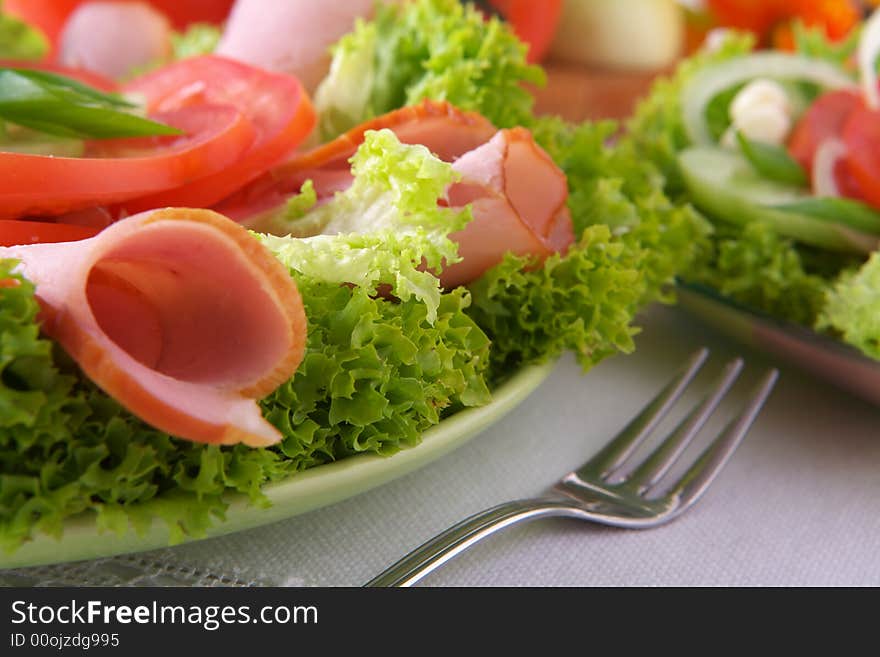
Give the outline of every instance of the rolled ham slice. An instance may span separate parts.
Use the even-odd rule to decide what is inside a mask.
[[[423,145],[443,161],[452,162],[465,153],[483,144],[498,131],[487,119],[476,113],[463,111],[444,101],[423,100],[420,104],[399,109],[367,121],[327,143],[297,155],[287,162],[273,168],[215,207],[217,211],[256,230],[270,232],[271,227],[264,222],[292,195],[298,193],[305,180],[312,180],[319,200],[332,196],[334,192],[344,190],[351,184],[352,176],[348,160],[361,144],[367,130],[391,129],[402,143]]]
[[[306,180],[312,180],[319,201],[345,189],[352,181],[349,159],[361,144],[368,130],[391,129],[403,143],[424,145],[441,159],[452,163],[463,179],[450,187],[447,193],[448,204],[454,208],[472,204],[473,220],[462,230],[450,236],[458,243],[462,261],[446,268],[440,277],[444,287],[450,288],[471,282],[503,260],[505,253],[534,256],[539,263],[554,252],[564,253],[574,240],[574,229],[567,205],[568,191],[566,177],[545,151],[539,147],[528,130],[521,128],[498,131],[486,118],[471,112],[464,112],[447,103],[427,100],[419,105],[400,109],[362,124],[329,143],[302,154],[270,171],[222,203],[215,209],[256,230],[272,232],[275,213],[291,194],[297,193]]]
[[[365,133],[371,130],[391,129],[403,144],[422,144],[437,157],[445,162],[453,162],[467,152],[485,143],[496,133],[497,129],[490,121],[478,113],[461,110],[447,102],[425,99],[418,104],[404,107],[366,121],[327,143],[311,150],[278,167],[276,175],[282,176],[299,171],[312,171],[316,169],[350,169],[347,162],[364,140]]]
[[[462,261],[444,269],[440,278],[444,287],[449,288],[471,282],[502,261],[506,253],[534,256],[540,262],[554,252],[564,253],[574,240],[574,230],[567,204],[568,191],[566,177],[545,151],[536,144],[530,132],[521,128],[500,131],[486,144],[467,153],[453,163],[453,168],[462,174],[462,181],[449,187],[447,196],[450,207],[461,207],[471,203],[473,219],[463,230],[449,236],[458,243]]]
[[[138,214],[113,224],[93,238],[76,242],[0,248],[0,258],[20,259],[19,271],[35,285],[44,332],[62,345],[89,378],[131,412],[158,429],[178,437],[204,443],[266,446],[280,441],[279,431],[262,417],[257,401],[292,376],[304,355],[306,320],[300,295],[289,273],[247,230],[223,216],[207,210],[165,209]]]

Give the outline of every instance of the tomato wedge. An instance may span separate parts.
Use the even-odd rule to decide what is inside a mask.
[[[518,37],[529,45],[527,58],[530,63],[540,62],[547,53],[553,40],[562,10],[562,0],[543,0],[539,2],[532,0],[490,0],[490,4],[497,9],[511,26]]]
[[[843,129],[842,137],[847,149],[846,168],[856,183],[861,197],[875,207],[880,207],[880,111],[861,106],[850,115]]]
[[[226,58],[210,55],[183,60],[137,79],[125,86],[124,90],[146,98],[149,113],[166,112],[206,104],[224,104],[234,107],[246,117],[255,130],[255,137],[249,149],[234,162],[207,176],[200,177],[177,187],[123,204],[124,209],[131,213],[153,208],[170,206],[193,207],[208,207],[224,198],[290,154],[311,132],[316,122],[315,112],[309,99],[297,79],[289,75],[273,73]]]
[[[826,93],[818,98],[805,113],[795,127],[788,145],[789,153],[808,171],[812,172],[814,159],[818,149],[823,142],[830,139],[843,139],[843,132],[851,117],[863,107],[862,97],[853,91],[839,90]],[[849,157],[839,160],[835,168],[835,176],[838,188],[843,195],[850,198],[867,200],[860,179],[853,173]]]
[[[114,142],[116,150],[111,152],[113,144],[102,154],[116,156],[74,158],[0,152],[0,219],[61,214],[93,206],[114,203],[172,188],[231,166],[253,143],[255,134],[250,122],[233,107],[203,104],[171,111],[154,113],[154,117],[184,131],[187,135],[162,142],[157,140],[154,148],[134,153],[123,152],[123,140]],[[143,146],[143,140],[131,140],[135,146]]]
[[[843,128],[851,114],[862,105],[861,97],[855,92],[842,90],[825,93],[816,100],[803,115],[795,127],[789,140],[788,151],[806,170],[811,171],[816,151],[824,140],[840,137]]]
[[[181,29],[195,22],[202,22],[219,23],[225,20],[235,0],[149,0],[149,3],[164,13],[176,28]]]
[[[31,244],[76,241],[91,237],[98,233],[98,229],[86,226],[62,224],[45,222],[17,220],[0,220],[0,246],[11,246]]]

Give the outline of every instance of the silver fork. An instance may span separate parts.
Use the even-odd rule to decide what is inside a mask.
[[[750,428],[773,388],[779,372],[772,368],[763,377],[753,395],[743,409],[709,445],[678,480],[666,487],[662,480],[712,415],[743,369],[743,359],[737,358],[727,363],[718,381],[706,396],[651,453],[638,464],[631,464],[633,454],[681,397],[708,357],[708,350],[704,348],[693,354],[675,378],[616,436],[584,465],[562,477],[544,497],[506,502],[469,517],[428,541],[369,582],[365,586],[410,586],[443,564],[489,535],[518,523],[545,517],[569,517],[624,528],[650,528],[669,522],[694,505],[729,459]]]

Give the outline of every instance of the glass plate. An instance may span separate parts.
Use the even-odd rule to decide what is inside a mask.
[[[387,457],[376,455],[359,455],[301,472],[287,480],[267,485],[264,490],[273,505],[267,508],[254,508],[243,495],[231,497],[225,520],[217,522],[202,539],[255,527],[287,518],[340,501],[366,491],[416,469],[451,451],[495,422],[518,405],[548,377],[557,363],[550,363],[524,368],[494,391],[492,404],[462,411],[444,420],[424,433],[420,444]],[[165,523],[154,521],[149,531],[140,536],[131,529],[121,537],[109,532],[97,532],[93,513],[72,518],[66,523],[60,540],[40,533],[12,554],[0,553],[0,569],[60,563],[111,556],[166,547],[170,541]]]
[[[722,334],[797,367],[871,403],[880,405],[880,362],[870,359],[854,348],[801,326],[778,320],[733,302],[707,287],[678,283],[678,296],[680,306]]]

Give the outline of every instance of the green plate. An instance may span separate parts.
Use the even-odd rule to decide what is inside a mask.
[[[524,368],[494,392],[493,402],[485,407],[464,410],[444,420],[424,433],[422,440],[417,446],[405,449],[391,456],[360,455],[310,469],[296,475],[285,481],[267,485],[265,491],[272,504],[269,508],[255,508],[242,496],[231,496],[225,520],[214,525],[203,538],[222,535],[274,522],[334,503],[366,491],[419,468],[451,451],[494,423],[520,403],[543,382],[555,366],[555,362]],[[131,530],[121,536],[97,530],[93,513],[69,519],[60,539],[41,534],[11,554],[0,554],[0,569],[60,563],[117,555],[166,547],[170,541],[165,523],[155,522],[147,533],[140,535]]]
[[[779,320],[735,302],[704,286],[678,283],[677,292],[680,306],[720,333],[726,336],[806,372],[870,403],[880,406],[880,362],[867,357],[851,346],[801,326]]]

